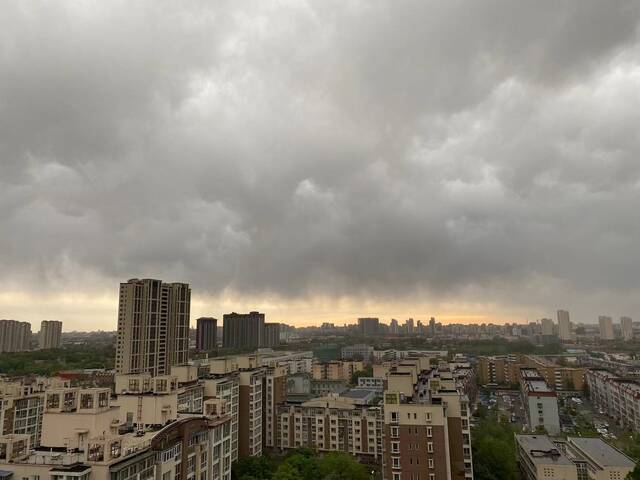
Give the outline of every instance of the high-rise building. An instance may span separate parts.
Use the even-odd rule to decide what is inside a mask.
[[[404,332],[408,335],[410,335],[414,334],[414,322],[413,318],[410,318],[405,321],[405,328],[406,332]]]
[[[53,320],[42,320],[39,335],[39,348],[44,350],[47,349],[52,349],[59,348],[61,343],[62,322]]]
[[[396,335],[399,333],[399,325],[397,320],[395,319],[391,319],[389,327],[389,333]]]
[[[370,318],[358,318],[358,324],[361,335],[375,335],[379,333],[379,319],[374,317]]]
[[[628,341],[632,340],[634,336],[633,332],[633,328],[632,319],[629,317],[622,316],[620,320],[621,333],[623,340]]]
[[[260,456],[262,453],[263,398],[263,384],[266,373],[266,368],[255,368],[245,369],[241,368],[239,376],[239,416],[238,453],[239,457],[256,456]]]
[[[600,338],[602,340],[614,340],[615,338],[613,327],[612,318],[608,316],[599,316],[599,320]]]
[[[263,344],[263,339],[265,320],[265,314],[253,311],[247,314],[241,314],[234,312],[229,314],[225,314],[223,318],[223,347],[228,348],[260,348]]]
[[[557,313],[558,326],[558,330],[559,336],[562,341],[570,340],[572,339],[571,330],[571,324],[570,319],[569,312],[565,310],[558,310]]]
[[[279,346],[280,342],[280,323],[264,323],[263,342],[261,346],[264,347],[271,348]]]
[[[187,283],[164,283],[160,280],[148,279],[132,279],[120,285],[116,363],[116,371],[120,374],[128,374],[149,373],[153,376],[170,374],[171,366],[185,363],[188,359],[190,301],[191,291]]]
[[[13,320],[0,320],[0,353],[6,353],[26,351],[30,350],[31,346],[31,327],[30,323]]]
[[[287,373],[285,368],[281,367],[268,367],[264,378],[263,389],[263,423],[262,427],[263,439],[263,447],[272,448],[276,447],[277,413],[277,408],[286,401],[287,389]]]
[[[436,321],[434,317],[431,317],[429,323],[429,336],[434,337],[436,333]]]
[[[453,379],[440,377],[438,372],[431,371],[430,377],[425,385],[424,370],[421,375],[420,384],[416,384],[416,370],[390,372],[387,376],[387,389],[384,393],[384,441],[382,475],[384,480],[420,478],[432,480],[464,480],[473,478],[470,423],[469,400],[467,396],[458,392]]]
[[[210,317],[199,317],[196,322],[196,349],[202,351],[210,351],[217,348],[217,319]]]
[[[549,336],[555,335],[554,334],[554,324],[552,319],[547,318],[543,318],[540,320],[541,326],[541,331],[542,335]]]

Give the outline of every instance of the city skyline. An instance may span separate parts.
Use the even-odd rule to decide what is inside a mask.
[[[47,5],[11,0],[3,2],[0,26],[8,51],[0,57],[0,97],[3,109],[0,133],[0,259],[0,317],[33,322],[51,318],[63,321],[66,329],[112,328],[116,315],[117,283],[135,276],[188,282],[195,289],[193,317],[258,309],[277,321],[295,324],[342,321],[360,316],[457,318],[494,323],[552,317],[557,308],[566,308],[577,321],[596,322],[599,315],[640,317],[637,205],[640,201],[637,126],[640,122],[640,29],[640,3],[567,1],[560,4],[421,2],[181,2],[177,4],[70,2]]]

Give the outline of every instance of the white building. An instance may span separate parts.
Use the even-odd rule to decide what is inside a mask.
[[[567,341],[572,339],[571,324],[570,319],[569,312],[565,310],[558,310],[557,313],[558,326],[558,330],[559,338],[563,341]]]

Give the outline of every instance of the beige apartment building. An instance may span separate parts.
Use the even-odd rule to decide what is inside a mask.
[[[622,339],[625,341],[629,341],[633,340],[634,336],[633,327],[633,320],[629,317],[624,316],[620,318],[620,324]]]
[[[40,330],[38,337],[39,347],[42,350],[59,348],[61,344],[62,322],[53,320],[42,320]]]
[[[599,316],[599,324],[600,340],[614,340],[615,338],[612,319],[610,316]]]
[[[135,429],[120,420],[119,406],[111,404],[110,389],[82,389],[68,388],[46,393],[42,447],[32,447],[26,435],[5,435],[0,437],[0,469],[16,478],[31,480],[47,479],[58,480],[125,480],[170,479],[229,480],[231,476],[230,416],[206,408],[207,415],[179,415],[163,425]]]
[[[191,292],[188,284],[180,283],[164,283],[160,280],[148,279],[132,279],[120,285],[118,319],[118,328],[116,356],[116,371],[120,374],[131,374],[148,373],[153,376],[170,374],[171,365],[178,365],[188,362],[190,299]]]
[[[265,374],[263,386],[263,398],[264,408],[262,432],[263,430],[263,448],[272,448],[276,446],[277,416],[277,410],[278,406],[286,402],[287,388],[287,376],[285,367],[268,367]]]
[[[557,310],[558,331],[559,337],[561,341],[569,341],[573,339],[570,317],[569,312],[565,310]]]
[[[0,353],[7,353],[27,351],[31,350],[31,336],[32,336],[30,323],[13,320],[0,320]]]
[[[589,387],[590,397],[595,407],[611,418],[617,423],[636,432],[640,432],[640,382],[634,379],[628,378],[622,378],[606,370],[600,369],[590,369],[587,374],[587,380]]]
[[[349,381],[355,372],[364,370],[364,363],[361,361],[331,361],[323,363],[317,362],[312,365],[312,375],[314,380],[340,380]]]
[[[353,399],[344,398],[334,394],[310,400],[299,405],[283,404],[277,407],[276,436],[276,447],[283,450],[304,447],[312,448],[322,452],[334,451],[348,453],[357,457],[360,462],[370,464],[379,464],[383,454],[383,420],[381,407],[363,407],[354,404]]]

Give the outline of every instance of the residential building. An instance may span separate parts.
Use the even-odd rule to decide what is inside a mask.
[[[533,368],[521,368],[520,372],[521,376],[520,385],[523,404],[528,425],[530,430],[535,432],[538,428],[544,428],[550,435],[557,435],[561,432],[560,424],[558,402],[556,392],[551,389],[544,378],[540,376],[539,372]]]
[[[201,317],[196,320],[196,349],[200,351],[211,351],[217,349],[217,319],[210,317]]]
[[[42,350],[59,348],[61,344],[62,322],[53,320],[42,320],[39,335],[39,348]]]
[[[262,390],[263,394],[263,423],[262,427],[263,437],[263,448],[272,448],[276,447],[277,413],[278,406],[285,403],[287,394],[287,374],[285,369],[281,367],[267,367]]]
[[[0,353],[9,353],[27,351],[31,350],[31,324],[27,322],[22,322],[14,320],[0,320]]]
[[[377,335],[379,332],[379,328],[380,326],[378,318],[358,318],[358,325],[360,334],[365,336],[372,335]]]
[[[608,316],[599,316],[599,322],[600,340],[614,340],[615,338],[613,327],[612,318]]]
[[[239,419],[238,452],[239,457],[258,456],[262,455],[263,401],[263,384],[267,369],[263,367],[257,368],[253,366],[248,368],[240,368],[239,375]]]
[[[573,339],[572,335],[570,317],[568,311],[564,310],[557,310],[558,329],[559,337],[561,341],[569,341]]]
[[[636,432],[640,432],[640,384],[637,380],[620,377],[603,369],[590,369],[586,374],[590,398],[594,406],[623,427],[632,429]]]
[[[280,323],[264,323],[263,341],[261,347],[273,348],[280,345]]]
[[[268,349],[260,349],[258,352],[261,366],[276,367],[280,367],[284,369],[287,374],[308,373],[312,373],[313,359],[313,352],[309,351],[294,352],[280,351],[276,351]]]
[[[523,480],[578,480],[578,475],[576,465],[560,451],[554,443],[545,435],[515,435],[519,466]]]
[[[554,323],[552,319],[547,318],[543,318],[540,320],[541,326],[541,334],[545,336],[553,336],[554,334]]]
[[[341,356],[342,360],[359,360],[367,363],[371,362],[374,350],[372,346],[364,344],[358,344],[342,347],[341,352]]]
[[[264,336],[265,314],[253,311],[247,314],[241,314],[234,312],[223,315],[223,347],[228,348],[255,349],[264,346]]]
[[[433,373],[419,373],[418,382],[414,384],[410,372],[398,372],[397,381],[392,381],[393,373],[388,377],[389,387],[384,394],[384,450],[382,470],[384,480],[418,479],[441,480],[454,480],[473,479],[473,474],[468,399],[456,391],[452,381],[435,377],[429,378]]]
[[[623,480],[635,468],[635,462],[630,458],[600,438],[582,437],[568,437],[566,441],[554,440],[554,442],[565,455],[576,465],[578,480]]]
[[[118,327],[116,357],[116,372],[120,374],[135,374],[148,373],[153,376],[170,374],[171,366],[186,363],[188,359],[190,299],[191,293],[188,283],[164,283],[160,280],[148,279],[132,279],[125,283],[121,283],[118,316]]]
[[[384,378],[370,377],[358,377],[358,388],[368,389],[378,391],[384,391]]]
[[[277,409],[276,436],[276,446],[284,450],[303,447],[312,448],[321,452],[343,452],[356,456],[361,463],[370,464],[379,464],[383,454],[383,417],[380,407],[356,406],[352,400],[335,394],[306,401],[300,405],[288,404],[280,405]]]
[[[320,380],[334,380],[349,381],[355,372],[364,370],[364,363],[361,361],[331,361],[322,363],[318,362],[313,364],[312,373],[313,379]]]
[[[620,324],[622,339],[625,341],[629,341],[633,340],[634,335],[633,330],[633,323],[631,318],[624,316],[620,318]]]

